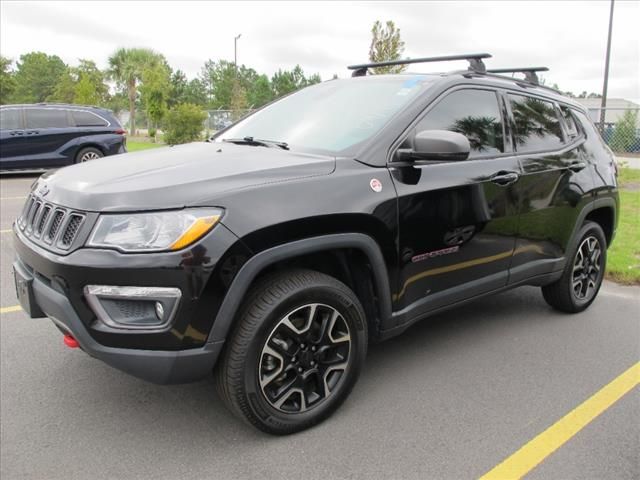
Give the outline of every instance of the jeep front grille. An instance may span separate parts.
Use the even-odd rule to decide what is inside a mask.
[[[17,225],[22,233],[32,241],[43,246],[68,251],[76,239],[86,218],[86,214],[65,208],[45,201],[31,194],[25,204],[22,214],[17,221]]]

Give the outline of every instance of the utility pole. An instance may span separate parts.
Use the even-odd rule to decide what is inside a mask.
[[[610,56],[612,33],[612,27],[614,8],[614,0],[611,0],[609,24],[607,46],[606,52],[605,67],[603,88],[601,104],[600,119],[599,125],[602,132],[604,130],[604,126],[606,110],[607,95],[608,83]]]
[[[239,34],[235,37],[234,38],[234,66],[237,72],[237,41],[241,36],[243,34]]]

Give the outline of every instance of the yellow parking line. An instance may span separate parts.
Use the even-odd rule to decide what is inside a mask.
[[[0,310],[0,314],[2,314],[14,312],[21,311],[22,309],[20,305],[13,305],[15,306],[5,307],[1,307]]]
[[[0,234],[3,233],[9,233],[13,230],[9,229],[6,229],[8,230],[0,230]]]
[[[14,200],[25,199],[28,197],[26,196],[14,196],[10,197],[0,197],[0,201],[5,200]]]
[[[603,412],[640,383],[640,362],[638,362],[591,397],[566,415],[546,430],[534,438],[513,454],[480,478],[480,480],[505,480],[520,479],[534,468]]]

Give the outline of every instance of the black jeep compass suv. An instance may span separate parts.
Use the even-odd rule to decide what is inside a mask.
[[[535,69],[521,69],[527,76],[522,81],[486,71],[482,54],[421,60],[468,59],[470,69],[441,74],[365,75],[369,65],[354,65],[354,78],[324,82],[307,88],[271,104],[218,133],[209,141],[71,166],[43,176],[35,184],[14,229],[17,254],[14,269],[19,300],[30,317],[48,316],[64,334],[65,343],[135,376],[157,383],[186,382],[214,374],[222,397],[231,410],[265,432],[284,434],[304,429],[326,418],[346,399],[364,363],[368,342],[390,338],[427,316],[478,297],[522,285],[540,285],[546,302],[564,312],[579,312],[588,307],[598,294],[617,221],[618,201],[614,159],[580,104],[536,83]]]

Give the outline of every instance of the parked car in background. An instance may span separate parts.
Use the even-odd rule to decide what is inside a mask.
[[[126,132],[110,110],[95,107],[63,104],[34,104],[30,105],[7,105],[0,107],[0,171],[25,171],[60,167],[120,153],[126,152]]]

